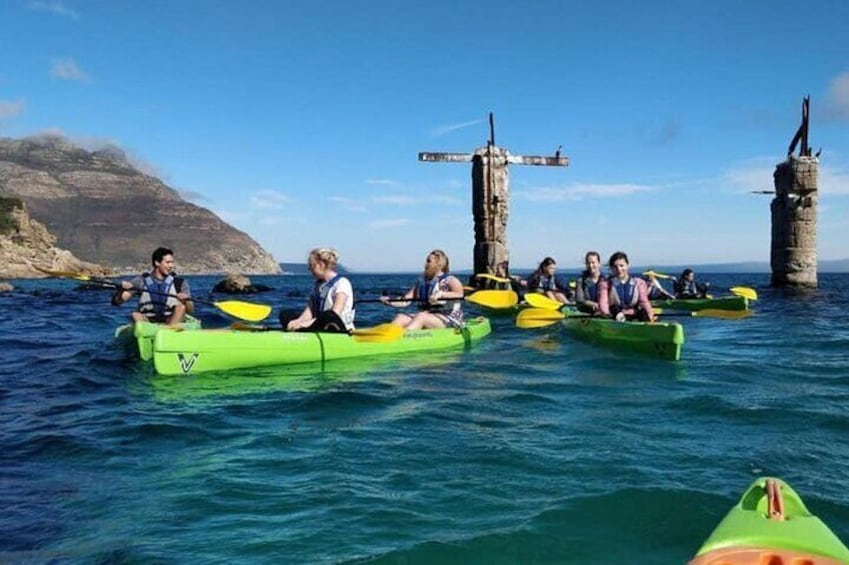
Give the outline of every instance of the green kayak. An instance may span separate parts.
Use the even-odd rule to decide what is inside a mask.
[[[736,311],[746,310],[749,308],[748,299],[742,296],[733,295],[724,297],[710,298],[675,299],[651,301],[653,307],[663,308],[672,310],[697,311],[708,309]]]
[[[684,344],[684,334],[682,326],[678,323],[668,323],[620,322],[607,318],[594,317],[579,312],[572,308],[565,308],[561,311],[567,316],[561,322],[572,334],[581,339],[618,349],[626,350],[675,361],[680,359],[682,345]]]
[[[285,332],[279,330],[263,331],[246,331],[235,329],[209,330],[159,331],[154,338],[153,355],[156,372],[165,375],[193,374],[208,371],[330,361],[338,359],[394,354],[467,346],[491,333],[489,320],[482,317],[468,320],[462,329],[449,328],[430,330],[399,331],[400,336],[389,339],[370,339],[368,335],[353,336],[339,333]]]
[[[115,331],[114,336],[117,341],[129,349],[135,350],[143,361],[150,361],[153,357],[153,343],[155,335],[166,325],[147,322],[140,322],[138,323],[130,323],[119,326]],[[201,329],[201,324],[200,320],[191,316],[187,316],[185,321],[178,326],[184,329]]]
[[[797,493],[788,485],[779,479],[763,477],[756,480],[745,492],[739,501],[725,517],[698,551],[690,565],[736,565],[740,564],[795,565],[832,565],[849,563],[849,550],[821,520],[810,513]]]

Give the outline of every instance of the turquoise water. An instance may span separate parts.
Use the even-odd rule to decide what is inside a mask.
[[[822,275],[817,292],[799,293],[766,289],[767,275],[710,276],[714,288],[754,286],[761,296],[753,317],[735,322],[705,318],[683,319],[687,340],[680,363],[656,361],[576,342],[557,328],[520,331],[509,317],[493,318],[494,333],[473,349],[432,355],[290,368],[248,370],[184,377],[161,377],[114,345],[111,333],[130,311],[108,306],[109,293],[75,291],[71,281],[13,281],[20,290],[0,297],[0,473],[0,563],[144,563],[685,563],[755,476],[776,475],[788,481],[845,542],[849,536],[849,275]],[[253,277],[277,290],[247,300],[287,307],[301,307],[311,282],[305,277]],[[351,276],[362,299],[408,287],[413,275]],[[382,305],[361,305],[360,326],[387,320],[391,312]],[[224,326],[230,321],[209,308],[199,309],[208,326]],[[198,276],[190,280],[199,297],[218,279]]]

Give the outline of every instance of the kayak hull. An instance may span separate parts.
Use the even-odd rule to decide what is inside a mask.
[[[604,346],[651,356],[666,360],[675,361],[680,360],[684,337],[683,327],[677,323],[618,322],[612,319],[588,316],[573,310],[565,309],[566,317],[560,322],[577,338]]]
[[[670,310],[697,311],[709,309],[735,311],[748,310],[749,306],[748,299],[743,296],[732,296],[713,298],[687,299],[674,299],[651,301],[653,307],[669,309]]]
[[[153,343],[155,335],[162,329],[166,327],[165,324],[160,324],[148,322],[135,322],[122,325],[116,328],[114,336],[116,340],[127,348],[132,350],[137,353],[141,360],[148,361],[153,358]],[[177,326],[183,329],[201,329],[201,324],[200,320],[191,316],[187,316],[185,321]]]
[[[221,370],[332,361],[331,360],[444,349],[455,347],[466,347],[491,333],[489,319],[481,317],[468,320],[462,329],[450,328],[406,331],[397,340],[367,340],[341,333],[262,331],[245,331],[233,329],[211,330],[159,331],[154,338],[153,355],[155,370],[164,375],[179,375]]]
[[[690,565],[783,564],[829,565],[849,563],[849,550],[821,520],[810,513],[797,493],[788,485],[779,479],[763,477],[756,480],[745,492],[739,501],[725,517],[698,551]],[[768,481],[778,486],[782,505],[783,519],[770,519]]]

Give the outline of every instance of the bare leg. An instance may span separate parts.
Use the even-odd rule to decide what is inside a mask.
[[[186,308],[184,304],[181,303],[174,306],[174,309],[172,314],[168,321],[168,327],[175,327],[179,324],[184,321],[185,318]]]
[[[394,318],[391,323],[399,326],[406,329],[413,319],[410,315],[402,313],[398,313]]]
[[[407,330],[422,329],[433,329],[444,328],[447,326],[442,319],[429,312],[419,312],[406,327]]]

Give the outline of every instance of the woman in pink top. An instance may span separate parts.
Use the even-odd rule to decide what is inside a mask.
[[[622,321],[636,319],[642,321],[654,321],[654,314],[648,297],[647,286],[643,279],[629,276],[629,263],[627,255],[620,251],[613,254],[609,260],[610,276],[599,281],[599,310],[602,315],[614,318],[618,321]]]

